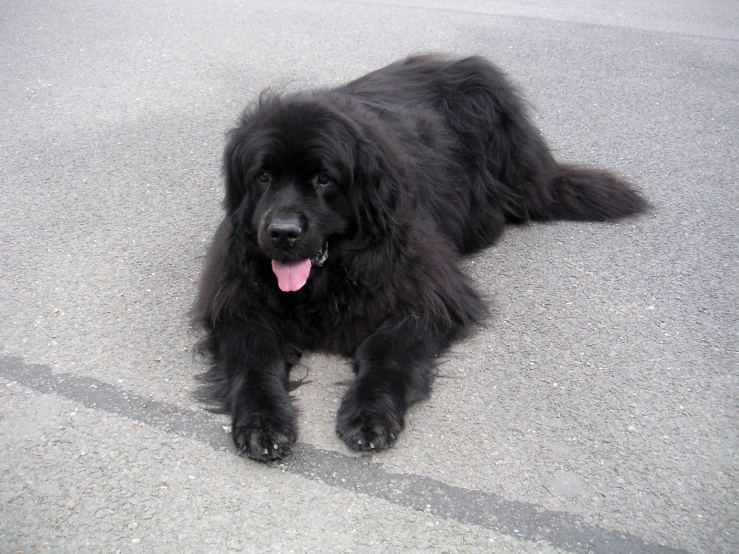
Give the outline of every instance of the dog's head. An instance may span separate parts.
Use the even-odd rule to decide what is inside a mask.
[[[330,243],[343,238],[355,239],[361,236],[379,238],[388,228],[394,203],[387,158],[382,149],[353,118],[325,93],[299,96],[284,97],[263,94],[255,107],[244,113],[238,126],[229,132],[224,157],[224,172],[226,184],[226,208],[231,218],[234,232],[256,243],[262,254],[270,259],[281,290],[286,292],[298,290],[306,284],[312,267],[323,264],[330,255]]]

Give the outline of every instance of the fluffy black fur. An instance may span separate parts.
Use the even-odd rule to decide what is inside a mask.
[[[478,57],[452,60],[436,56],[416,56],[393,64],[338,88],[285,95],[265,93],[229,133],[224,159],[226,217],[216,233],[208,256],[193,320],[207,332],[201,346],[213,362],[204,376],[205,392],[215,409],[231,414],[233,439],[241,453],[261,461],[286,456],[297,437],[296,412],[288,392],[288,374],[303,351],[321,350],[352,357],[355,376],[338,410],[337,433],[352,450],[381,450],[393,444],[402,429],[408,405],[429,395],[435,357],[486,314],[486,306],[458,266],[459,257],[493,244],[507,222],[561,219],[603,221],[645,212],[649,204],[629,183],[606,171],[558,163],[525,112],[523,101],[498,68]],[[271,262],[281,262],[313,259],[308,281],[296,292],[281,292]]]

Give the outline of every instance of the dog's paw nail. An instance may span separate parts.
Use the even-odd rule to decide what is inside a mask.
[[[364,442],[360,439],[357,441],[358,445],[362,445],[363,443]]]
[[[275,450],[279,450],[279,446],[278,444],[274,444],[273,447]]]
[[[371,449],[375,449],[375,446],[373,442],[370,442],[369,444],[369,448]]]
[[[390,436],[392,440],[395,440],[396,439],[396,435],[394,433],[390,433]]]
[[[263,453],[265,456],[269,454],[269,452],[267,448],[264,448]]]

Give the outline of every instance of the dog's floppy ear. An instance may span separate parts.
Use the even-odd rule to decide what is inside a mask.
[[[225,181],[226,195],[224,202],[224,206],[229,213],[236,211],[250,192],[247,180],[252,177],[249,172],[254,169],[258,161],[256,157],[259,151],[265,149],[264,138],[258,131],[264,123],[265,116],[275,104],[279,103],[280,97],[270,89],[265,89],[259,96],[257,100],[243,111],[236,126],[226,133],[227,142],[224,151],[222,166],[222,173]]]
[[[225,183],[226,195],[224,201],[224,206],[228,213],[232,213],[238,209],[246,193],[246,173],[248,132],[243,124],[227,132],[227,143],[223,153],[222,172]]]
[[[399,189],[403,179],[403,170],[391,145],[379,138],[361,136],[357,138],[353,180],[351,194],[359,223],[360,233],[364,232],[375,239],[387,236],[391,230],[399,210]]]

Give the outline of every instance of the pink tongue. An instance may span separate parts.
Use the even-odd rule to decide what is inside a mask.
[[[272,268],[278,280],[278,285],[281,291],[286,292],[291,292],[296,291],[304,286],[309,276],[311,268],[311,262],[309,259],[295,262],[284,262],[272,261]]]

